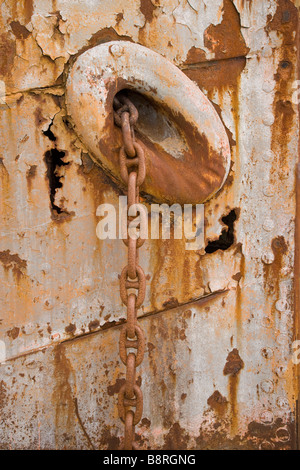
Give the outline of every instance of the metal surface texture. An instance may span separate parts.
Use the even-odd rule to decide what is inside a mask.
[[[299,368],[293,360],[293,342],[299,339],[299,196],[296,200],[299,131],[298,80],[299,4],[291,0],[179,0],[57,1],[6,0],[1,3],[0,84],[0,278],[0,406],[1,412],[0,447],[4,449],[116,449],[123,445],[124,426],[118,418],[118,395],[126,380],[126,370],[118,354],[118,342],[126,317],[119,293],[119,279],[128,251],[122,240],[99,240],[96,234],[98,205],[108,203],[117,206],[124,189],[95,162],[95,155],[76,134],[66,103],[67,78],[78,60],[106,43],[120,41],[139,45],[164,57],[181,71],[202,92],[218,114],[228,137],[231,155],[230,170],[222,188],[205,203],[205,248],[195,251],[185,250],[185,240],[146,240],[138,260],[147,280],[144,304],[136,316],[147,338],[142,366],[137,369],[136,381],[143,394],[143,417],[135,428],[137,445],[143,449],[297,449],[298,376]],[[178,156],[186,147],[175,122],[167,123],[173,107],[157,107],[132,89],[127,94],[139,111],[136,136],[148,136],[156,149],[163,140],[168,153]],[[90,124],[90,117],[81,106],[77,111],[87,129]],[[119,149],[124,135],[118,127],[113,144]],[[128,140],[125,144],[129,155],[133,151]],[[142,192],[141,200],[149,201]]]

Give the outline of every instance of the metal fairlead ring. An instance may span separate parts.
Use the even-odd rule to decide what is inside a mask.
[[[161,202],[185,204],[203,203],[217,193],[224,183],[229,172],[231,159],[229,142],[225,127],[213,105],[196,84],[192,81],[177,67],[161,55],[141,45],[127,41],[111,41],[92,48],[80,55],[73,65],[67,80],[66,95],[66,106],[77,136],[89,150],[91,157],[123,186],[119,163],[119,147],[124,144],[121,130],[114,125],[114,113],[121,127],[118,111],[114,112],[113,102],[130,113],[130,108],[125,98],[113,98],[121,91],[126,89],[142,96],[162,120],[164,115],[177,136],[178,145],[168,145],[163,131],[158,137],[159,132],[152,136],[141,126],[137,128],[139,140],[145,152],[147,173],[143,188],[143,192],[155,200]],[[89,126],[82,118],[82,111],[89,116]],[[141,114],[136,126],[144,124]],[[132,115],[128,120],[135,121]]]

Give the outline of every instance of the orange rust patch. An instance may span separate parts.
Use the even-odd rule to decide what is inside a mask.
[[[110,396],[114,396],[112,395],[117,394],[119,393],[121,388],[125,383],[125,379],[116,379],[116,380],[115,384],[111,385],[110,384],[107,388],[107,394]]]
[[[246,64],[246,57],[237,57],[239,58],[234,58],[227,61],[213,61],[202,64],[195,68],[187,68],[182,71],[192,80],[196,82],[200,89],[206,89],[210,95],[215,90],[222,90],[236,87],[238,78],[241,74]]]
[[[244,368],[244,361],[240,358],[238,350],[235,348],[228,354],[226,363],[223,371],[224,375],[229,375],[228,390],[229,394],[229,398],[231,410],[231,430],[232,434],[235,434],[237,430],[238,418],[238,413],[237,392],[239,380],[238,373],[239,375],[240,370]]]
[[[0,36],[0,75],[4,76],[8,76],[13,66],[15,54],[16,54],[16,47],[15,40],[12,39],[11,33],[2,33]]]
[[[274,254],[274,259],[273,263],[269,264],[264,264],[263,268],[264,272],[264,287],[267,293],[271,294],[279,292],[280,271],[283,265],[283,257],[285,253],[286,255],[287,250],[287,246],[285,240],[283,236],[280,236],[273,239],[271,245],[272,250]]]
[[[221,394],[217,389],[212,395],[208,398],[207,403],[211,408],[219,414],[222,415],[226,410],[228,403],[227,399],[223,396]]]
[[[23,0],[23,2],[17,2],[19,3],[23,3],[23,12],[25,24],[27,24],[31,19],[34,9],[33,0]]]
[[[186,65],[191,64],[193,64],[206,61],[206,56],[205,51],[200,48],[196,48],[194,45],[188,52],[185,62]]]
[[[112,434],[112,431],[109,426],[105,425],[104,425],[102,429],[103,429],[101,433],[100,444],[102,446],[107,450],[118,450],[120,447],[120,438]]]
[[[171,427],[168,433],[165,437],[165,441],[163,447],[164,450],[186,450],[188,447],[188,435],[184,429],[178,424],[180,423],[174,423]]]
[[[141,12],[145,17],[146,22],[151,22],[153,18],[153,13],[155,9],[156,8],[151,1],[152,0],[140,0],[140,10]]]
[[[71,324],[71,323],[66,327],[65,328],[65,332],[68,334],[74,334],[76,330],[76,326],[75,324]]]
[[[37,165],[31,165],[27,171],[26,173],[27,183],[28,191],[31,192],[32,186],[32,181],[36,175],[37,169]]]
[[[91,321],[88,326],[89,330],[92,331],[98,328],[100,324],[98,320],[93,320],[95,321]]]
[[[8,337],[9,337],[14,340],[15,339],[19,336],[20,328],[16,327],[13,328],[6,333]]]
[[[179,303],[177,299],[178,298],[171,297],[173,298],[168,299],[167,301],[163,302],[163,307],[167,309],[169,309],[176,308],[179,304]]]
[[[71,389],[70,381],[74,376],[71,364],[69,360],[66,356],[65,346],[61,343],[56,346],[54,354],[54,371],[53,378],[55,383],[52,396],[52,402],[55,409],[55,436],[56,448],[64,449],[71,448],[76,448],[76,437],[75,427],[78,426],[76,418],[76,411],[72,388]]]
[[[43,116],[41,108],[37,107],[35,111],[34,110],[35,122],[36,126],[38,127],[47,122],[47,119]]]
[[[290,0],[281,0],[277,2],[277,8],[274,16],[268,15],[268,22],[266,27],[266,31],[275,31],[283,37],[283,45],[295,45],[295,39],[294,32],[296,31],[299,18],[298,17],[299,14],[297,8],[294,3]]]
[[[8,400],[7,388],[6,385],[3,380],[1,380],[0,385],[0,409],[4,408]]]
[[[210,25],[206,30],[204,34],[204,45],[215,54],[215,58],[219,59],[231,57],[245,56],[249,52],[249,48],[246,45],[240,30],[241,29],[240,18],[238,13],[232,1],[228,0],[224,0],[223,7],[223,15],[222,22],[217,25]]]
[[[277,35],[281,37],[282,41],[282,45],[279,50],[280,54],[280,62],[278,66],[277,72],[274,76],[276,82],[275,95],[273,106],[274,122],[272,126],[272,141],[271,146],[274,156],[270,184],[275,186],[277,183],[276,179],[279,171],[279,177],[284,176],[288,170],[288,161],[289,157],[288,144],[291,138],[291,131],[295,117],[295,112],[291,103],[292,87],[297,74],[293,64],[296,62],[296,33],[299,19],[297,9],[291,0],[282,0],[278,3],[276,12],[274,16],[268,15],[268,23],[265,29],[267,32],[276,31]]]
[[[12,31],[16,38],[22,40],[26,39],[31,33],[29,30],[18,21],[12,21],[10,24]]]
[[[11,268],[12,268],[13,272],[17,274],[23,274],[27,267],[27,261],[20,258],[18,254],[12,254],[11,255],[10,250],[4,250],[6,251],[0,252],[0,261],[6,269]]]
[[[141,421],[141,425],[147,428],[150,428],[151,424],[151,421],[149,419],[145,418],[144,417]]]
[[[223,373],[225,375],[236,376],[244,366],[244,361],[240,358],[238,350],[235,347],[228,355],[226,361],[227,361],[224,368]]]
[[[213,100],[212,103],[224,125],[229,141],[231,147],[237,145],[239,134],[239,90],[240,76],[246,65],[246,57],[238,57],[223,61],[213,61],[198,65],[197,67],[183,69],[183,72],[192,80],[197,83],[200,89],[205,89],[209,98],[212,100],[217,90],[220,103],[218,106]],[[223,95],[228,89],[231,93],[232,105],[232,109],[235,125],[235,132],[236,136],[234,141],[231,131],[225,126],[222,117],[222,113]],[[232,181],[232,175],[229,175],[225,184],[230,184]],[[238,152],[238,147],[236,152]]]

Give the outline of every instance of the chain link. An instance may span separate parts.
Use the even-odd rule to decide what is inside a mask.
[[[120,149],[119,158],[120,171],[121,177],[126,185],[128,194],[127,219],[126,227],[122,227],[123,241],[128,248],[128,262],[121,272],[120,281],[120,294],[122,302],[127,308],[127,321],[121,330],[119,344],[119,352],[121,360],[126,367],[126,383],[121,387],[118,398],[118,407],[119,415],[125,426],[124,450],[138,450],[135,440],[135,427],[141,419],[143,410],[143,397],[142,392],[136,381],[136,369],[141,363],[144,357],[145,343],[144,333],[137,323],[137,309],[141,307],[145,297],[146,281],[144,271],[138,264],[138,250],[145,241],[141,238],[135,239],[130,237],[128,231],[129,222],[134,222],[134,218],[128,216],[128,208],[132,205],[139,202],[139,187],[143,184],[146,174],[144,151],[141,145],[137,142],[134,132],[134,126],[138,118],[138,111],[128,97],[122,95],[114,99],[114,116],[115,124],[120,127],[122,131],[123,145]],[[136,293],[128,292],[135,289]]]

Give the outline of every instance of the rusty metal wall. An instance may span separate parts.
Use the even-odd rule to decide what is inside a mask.
[[[297,83],[297,54],[298,2],[287,0],[153,0],[83,1],[5,0],[1,3],[0,82],[1,99],[0,208],[0,306],[0,404],[1,410],[0,447],[4,449],[117,449],[121,443],[123,430],[117,415],[117,394],[126,377],[116,349],[121,325],[126,315],[120,300],[118,277],[127,255],[121,240],[100,241],[96,236],[96,207],[103,202],[118,204],[119,190],[93,161],[70,127],[65,105],[65,83],[70,65],[79,54],[96,45],[113,39],[137,42],[165,56],[194,81],[213,103],[228,132],[232,155],[231,171],[222,190],[205,205],[205,250],[185,251],[184,240],[148,240],[141,251],[140,260],[148,279],[145,305],[139,316],[147,338],[146,356],[139,377],[144,396],[143,420],[136,429],[142,449],[296,449],[296,420],[297,392],[296,370],[292,360],[292,343],[297,334],[294,300],[295,171],[298,157],[298,109],[292,97]]]

